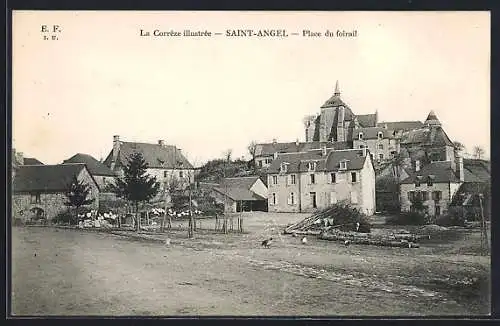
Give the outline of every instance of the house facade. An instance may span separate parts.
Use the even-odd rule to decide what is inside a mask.
[[[416,163],[416,167],[409,177],[402,181],[400,185],[400,199],[401,211],[407,212],[416,210],[415,201],[421,201],[424,207],[424,211],[431,216],[438,216],[446,213],[453,197],[463,183],[465,178],[464,175],[463,158],[456,157],[457,164],[452,161],[434,161],[421,168],[419,160]]]
[[[369,153],[366,149],[330,150],[325,147],[319,150],[313,150],[306,152],[282,154],[275,159],[268,171],[268,210],[274,212],[310,212],[327,207],[332,204],[342,201],[348,203],[368,215],[373,215],[375,208],[375,173]]]
[[[19,219],[24,222],[39,219],[51,220],[59,214],[68,211],[66,192],[73,178],[76,177],[90,187],[90,192],[89,197],[94,199],[93,203],[87,207],[93,209],[97,209],[99,205],[99,188],[96,182],[84,164],[61,164],[59,165],[35,165],[17,166],[15,178],[13,182],[12,205],[12,215],[13,219]]]
[[[175,180],[182,187],[194,182],[195,169],[182,153],[182,151],[173,145],[167,145],[163,140],[159,140],[157,144],[132,142],[127,142],[121,141],[119,135],[113,136],[113,147],[103,163],[119,177],[123,175],[123,168],[127,163],[129,156],[135,152],[141,153],[148,166],[147,171],[148,174],[155,177],[160,184],[162,191],[167,184]]]
[[[366,128],[357,128],[353,130],[353,148],[367,148],[372,156],[372,159],[378,163],[392,159],[399,153],[399,141],[396,137],[396,131],[380,127],[370,127]]]

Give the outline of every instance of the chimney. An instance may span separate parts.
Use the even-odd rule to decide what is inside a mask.
[[[415,170],[416,172],[420,171],[420,162],[421,161],[417,160],[415,162]]]
[[[322,156],[326,156],[327,154],[327,150],[326,145],[323,145],[322,148]]]
[[[464,170],[463,161],[463,157],[459,156],[458,158],[457,169],[457,173],[459,178],[461,182],[464,182]]]
[[[364,146],[362,149],[362,156],[365,157],[367,156],[367,147]]]
[[[119,135],[114,135],[113,138],[113,145],[112,158],[111,167],[110,165],[111,170],[114,170],[116,163],[118,159],[118,156],[120,148],[120,139]]]
[[[162,148],[165,144],[164,140],[158,140],[158,145],[162,146]]]

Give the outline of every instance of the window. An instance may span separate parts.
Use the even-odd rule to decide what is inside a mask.
[[[441,207],[439,206],[435,206],[435,216],[440,216],[441,214]]]
[[[340,169],[342,170],[346,170],[347,168],[347,161],[341,161],[340,164]]]
[[[383,133],[382,132],[378,132],[378,139],[383,139]]]
[[[272,163],[272,159],[271,158],[267,158],[266,160],[265,158],[265,163],[267,164],[271,164]]]
[[[259,162],[258,160],[258,166],[261,167],[263,166],[263,163],[261,159]]]
[[[358,200],[357,193],[353,191],[352,193],[351,191],[351,203],[353,204],[357,204],[358,202]]]
[[[363,145],[359,145],[359,149],[362,149],[366,146]]]
[[[290,175],[290,184],[296,184],[296,175]]]
[[[40,193],[32,193],[31,195],[30,202],[33,203],[41,203],[41,197]]]
[[[103,177],[102,181],[104,185],[106,182],[106,177]]]
[[[438,201],[441,200],[442,196],[442,192],[440,191],[433,191],[432,194],[432,198],[434,201]]]
[[[183,178],[183,171],[179,171],[179,177],[182,178]]]
[[[415,197],[415,193],[414,191],[410,191],[409,193],[408,191],[408,199],[409,201],[413,201]]]
[[[277,201],[276,198],[276,194],[274,193],[272,193],[272,205],[276,205]]]
[[[383,144],[379,144],[378,147],[379,150],[383,150],[384,148]]]
[[[311,171],[315,170],[316,166],[316,162],[309,162],[308,165],[308,169]]]
[[[336,183],[336,173],[331,173],[330,175],[331,179],[331,183]]]
[[[374,154],[370,153],[370,157],[373,162],[374,159]]]
[[[168,171],[164,171],[163,176],[164,174],[164,178],[166,178],[168,175]]]
[[[429,192],[425,191],[422,191],[421,194],[421,199],[422,201],[426,201],[429,200]]]
[[[312,174],[310,176],[310,182],[311,184],[315,184],[315,176],[316,175]]]
[[[330,204],[334,204],[337,203],[336,193],[335,192],[331,192],[330,195]]]
[[[287,171],[287,164],[283,162],[282,164],[281,162],[280,168],[280,172],[282,173],[286,173]]]
[[[277,178],[278,180],[277,176],[273,175],[275,176],[272,176],[273,184],[278,184],[278,182]]]
[[[358,139],[361,140],[363,140],[363,134],[361,131],[358,135]]]
[[[293,192],[291,192],[289,198],[289,205],[294,205],[295,203],[295,196]]]
[[[384,155],[385,154],[381,153],[379,155],[379,160],[383,160],[384,159]]]
[[[415,182],[415,187],[420,187],[421,183],[421,176],[417,176]]]
[[[357,176],[356,172],[351,172],[351,180],[353,183],[357,182]]]

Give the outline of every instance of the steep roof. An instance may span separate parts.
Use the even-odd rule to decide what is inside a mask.
[[[166,145],[132,142],[120,142],[120,147],[118,159],[118,163],[122,165],[126,165],[129,156],[135,152],[141,153],[149,168],[166,168],[170,169],[177,168],[193,169],[193,167],[189,161],[185,157],[179,149],[172,145]],[[106,166],[110,167],[112,162],[113,152],[112,149],[108,156],[104,162]]]
[[[13,188],[13,192],[31,192],[35,191],[54,192],[60,192],[66,190],[73,177],[77,176],[82,170],[86,168],[85,164],[79,164],[41,165],[35,165],[19,166],[14,179]]]
[[[487,183],[479,182],[464,182],[459,188],[453,197],[450,206],[465,205],[475,206],[479,206],[479,195],[480,193],[484,195],[484,201],[489,201],[491,198],[491,184]]]
[[[455,183],[459,183],[460,181],[452,168],[451,161],[435,161],[425,165],[419,172],[413,171],[409,172],[410,176],[401,182],[403,184],[412,184],[417,180],[417,176],[421,177],[421,182],[426,182],[428,177],[431,176],[433,177],[433,183],[446,183],[450,182]]]
[[[491,182],[491,165],[489,161],[482,160],[478,159],[463,159],[464,168],[464,172],[465,180],[468,183],[467,174],[471,174],[469,175],[470,181],[474,180],[476,182],[480,182],[487,183]]]
[[[307,152],[280,154],[273,162],[269,168],[268,173],[279,173],[282,162],[283,163],[287,164],[287,172],[295,173],[300,172],[309,172],[307,163],[313,161],[317,162],[317,166],[315,171],[338,171],[340,167],[340,162],[344,160],[348,161],[347,166],[347,170],[359,170],[363,168],[366,157],[362,156],[363,150],[358,149],[338,150],[327,149],[327,156],[322,156],[322,150],[316,150]]]
[[[367,128],[357,128],[353,130],[353,135],[356,140],[357,138],[359,133],[362,132],[363,134],[363,139],[377,139],[378,137],[378,132],[382,132],[384,138],[395,138],[393,130],[386,129],[381,127],[369,127]]]
[[[323,142],[316,141],[312,142],[299,142],[298,147],[296,142],[276,143],[262,143],[256,145],[256,156],[261,156],[272,155],[277,152],[280,153],[287,153],[300,152],[322,148],[322,146],[327,146],[327,148],[343,149],[347,149],[351,148],[351,144],[348,142]]]
[[[26,165],[43,165],[43,163],[35,158],[31,158],[25,157],[23,160],[23,164]]]
[[[417,143],[422,145],[431,146],[453,146],[453,142],[449,138],[443,129],[439,126],[432,126],[413,130],[405,131],[401,136],[400,144],[413,144]]]
[[[359,123],[362,127],[376,127],[377,121],[377,113],[373,113],[375,114],[357,115],[356,117]]]
[[[90,155],[81,153],[78,153],[68,159],[63,161],[63,163],[82,163],[86,165],[91,175],[102,176],[114,176],[115,174],[106,166],[100,162]]]
[[[388,129],[399,131],[404,131],[421,128],[425,125],[420,121],[400,121],[398,122],[381,122],[377,123],[377,126],[382,127],[383,127],[387,126],[387,130]]]
[[[223,179],[219,186],[214,187],[212,188],[222,194],[224,194],[230,198],[237,201],[242,200],[248,201],[249,200],[264,200],[266,199],[250,190],[253,185],[260,179],[259,176],[253,176],[249,177],[245,177],[227,178]]]

